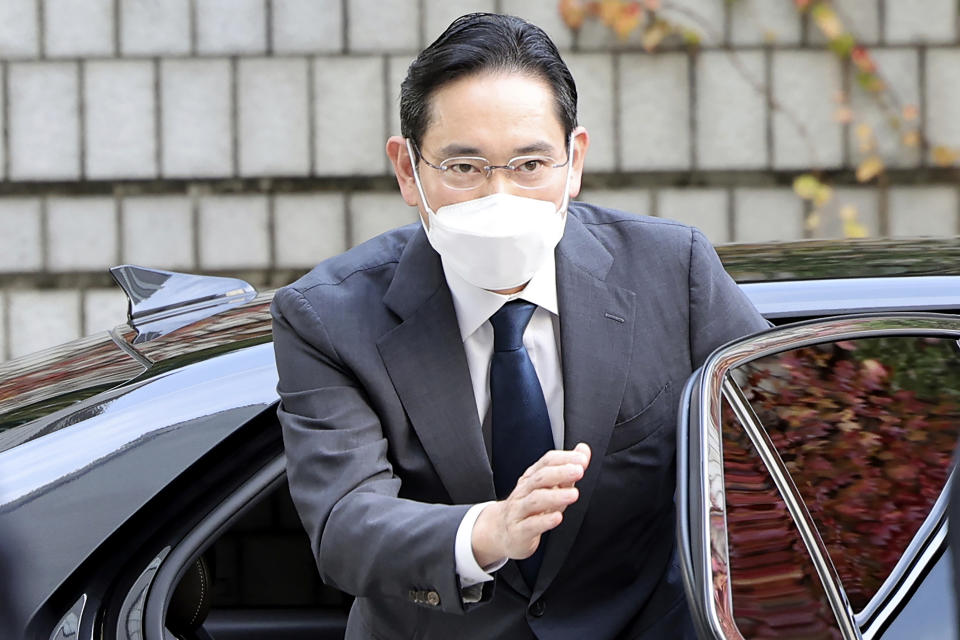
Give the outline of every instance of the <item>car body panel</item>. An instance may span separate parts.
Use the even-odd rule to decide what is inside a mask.
[[[15,576],[19,600],[28,612],[39,606],[112,533],[187,468],[250,419],[271,408],[276,401],[277,378],[271,345],[265,344],[228,353],[132,385],[100,402],[85,403],[81,420],[1,453],[0,513],[6,553],[44,559],[29,570]]]
[[[83,401],[126,384],[136,384],[141,380],[225,353],[270,341],[271,333],[269,306],[272,296],[270,292],[254,297],[242,296],[220,306],[220,312],[145,342],[134,344],[140,333],[126,325],[121,325],[109,332],[102,332],[0,364],[0,452],[50,432],[79,410]],[[272,361],[272,352],[265,360]]]
[[[120,385],[140,375],[146,370],[146,366],[117,345],[108,333],[103,332],[0,364],[0,452],[38,435],[37,431],[27,438],[24,430],[16,428]]]

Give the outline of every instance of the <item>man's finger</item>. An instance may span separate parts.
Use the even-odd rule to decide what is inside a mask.
[[[579,464],[567,464],[542,467],[528,475],[521,477],[518,481],[517,488],[521,495],[525,495],[536,489],[545,487],[570,486],[581,478],[584,472],[584,467]]]
[[[589,464],[591,457],[591,448],[585,443],[581,442],[576,445],[572,451],[581,455],[584,456],[582,467],[584,473]],[[580,480],[582,475],[572,480],[566,480],[558,483],[558,486],[567,488],[574,486],[576,482]]]
[[[589,461],[589,455],[585,455],[583,451],[576,451],[552,450],[547,452],[538,460],[529,467],[524,473],[522,477],[526,477],[545,467],[567,464],[578,464],[585,467]]]
[[[584,467],[588,466],[590,462],[592,456],[592,452],[589,446],[585,442],[580,442],[575,446],[573,451],[578,452],[586,456],[586,459],[584,463]]]

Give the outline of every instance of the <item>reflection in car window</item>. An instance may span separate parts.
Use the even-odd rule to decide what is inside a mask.
[[[792,476],[830,554],[854,611],[861,611],[880,588],[927,517],[946,483],[960,424],[960,361],[955,340],[905,336],[828,343],[794,350],[752,362],[737,369],[737,379]]]
[[[723,407],[723,454],[728,552],[734,618],[742,637],[753,639],[777,639],[834,640],[842,637],[818,576],[807,551],[781,497],[753,445],[724,400]]]

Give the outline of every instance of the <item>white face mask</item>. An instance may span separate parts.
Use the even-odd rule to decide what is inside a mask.
[[[551,202],[501,193],[440,207],[436,212],[428,205],[416,169],[414,173],[415,181],[429,221],[429,226],[425,228],[429,242],[443,259],[444,267],[452,269],[466,281],[478,287],[490,290],[503,290],[525,285],[548,258],[562,237],[565,224],[571,163],[569,162],[563,200],[558,211]],[[410,157],[415,158],[409,141],[407,141]]]

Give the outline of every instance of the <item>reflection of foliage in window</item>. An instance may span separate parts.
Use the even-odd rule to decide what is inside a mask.
[[[750,363],[741,369],[748,379],[742,387],[792,475],[823,538],[854,608],[862,609],[884,581],[924,521],[946,482],[960,423],[959,393],[960,365],[954,340],[905,337],[858,340],[803,348]]]
[[[756,639],[803,638],[807,640],[838,640],[841,636],[810,558],[784,503],[751,442],[724,402],[723,411],[723,455],[730,579],[734,618],[742,637]]]
[[[893,390],[907,390],[923,395],[935,390],[945,398],[951,398],[960,404],[960,344],[936,338],[915,338],[914,348],[903,349],[903,339],[879,338],[855,342],[838,343],[841,348],[849,349],[852,357],[861,363],[872,360],[883,364],[889,373],[890,385]]]

